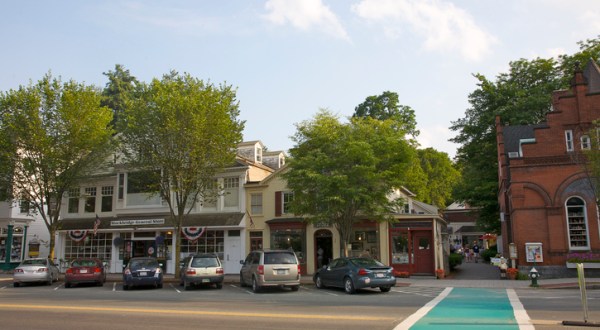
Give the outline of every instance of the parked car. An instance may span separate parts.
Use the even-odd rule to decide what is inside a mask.
[[[183,260],[181,269],[180,270],[180,283],[186,291],[193,285],[215,285],[217,289],[221,289],[223,284],[224,276],[224,271],[219,257],[216,254],[209,253],[205,254],[190,255]]]
[[[94,283],[99,286],[102,286],[106,280],[105,266],[101,260],[93,258],[79,258],[72,261],[70,267],[65,272],[65,287],[67,288],[80,283]]]
[[[154,286],[161,289],[163,285],[163,272],[159,263],[156,258],[148,257],[136,257],[130,259],[126,267],[123,272],[123,287],[125,291],[135,286]]]
[[[243,286],[251,285],[254,292],[258,292],[263,287],[277,286],[284,287],[289,287],[293,291],[299,290],[301,272],[298,260],[294,252],[286,250],[260,250],[251,252],[244,261],[241,261],[242,267],[240,273],[240,285]]]
[[[367,288],[374,288],[378,287],[382,292],[389,292],[392,286],[396,285],[396,279],[393,273],[393,269],[374,259],[370,258],[348,258],[344,257],[342,258],[334,259],[329,265],[317,270],[313,276],[313,280],[317,288],[321,289],[327,286],[344,288],[347,293],[352,294],[358,289]]]
[[[26,259],[21,262],[20,265],[15,268],[13,274],[13,286],[17,287],[24,283],[42,282],[52,286],[53,281],[58,281],[59,275],[59,269],[50,259],[38,258]]]

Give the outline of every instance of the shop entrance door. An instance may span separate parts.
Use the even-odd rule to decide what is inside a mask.
[[[129,259],[136,257],[157,257],[157,252],[155,240],[151,239],[152,240],[125,240],[125,253],[123,262],[124,266],[128,263]]]
[[[432,231],[413,231],[413,237],[412,241],[414,257],[414,274],[434,274],[434,253],[432,235]]]
[[[332,258],[333,254],[333,244],[332,235],[331,231],[323,229],[315,232],[315,245],[314,249],[315,253],[314,257],[315,263],[315,269],[329,264],[329,262]],[[322,251],[322,257],[321,264],[319,264],[319,249],[323,250]]]

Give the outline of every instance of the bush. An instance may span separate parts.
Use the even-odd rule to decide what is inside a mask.
[[[495,245],[485,250],[481,253],[481,257],[485,260],[484,261],[489,263],[491,258],[496,257],[498,253],[497,250],[497,246]]]
[[[452,253],[449,256],[449,265],[451,270],[454,270],[456,266],[462,264],[463,256],[462,254]]]

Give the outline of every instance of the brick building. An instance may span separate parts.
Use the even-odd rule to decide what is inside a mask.
[[[534,266],[546,278],[574,275],[575,271],[567,262],[568,257],[576,253],[600,253],[600,230],[595,193],[583,162],[584,151],[592,148],[589,133],[593,121],[600,118],[600,69],[595,61],[589,61],[584,70],[576,70],[569,90],[555,91],[552,95],[552,111],[546,115],[546,122],[535,125],[518,126],[502,125],[500,119],[496,118],[499,173],[499,199],[501,219],[503,255],[511,257],[522,272],[527,272]]]

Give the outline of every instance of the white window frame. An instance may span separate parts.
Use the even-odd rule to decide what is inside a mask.
[[[582,197],[578,196],[570,196],[565,202],[566,222],[568,238],[569,248],[570,250],[575,251],[583,250],[586,251],[590,249],[589,227],[589,223],[587,213],[587,206],[585,201]],[[572,231],[575,232],[578,230],[585,230],[585,245],[572,245]],[[578,199],[583,202],[583,205],[568,206],[568,201],[574,198]],[[582,212],[583,211],[581,215],[570,212],[570,208],[582,208]],[[583,223],[574,223],[570,220],[576,220],[573,218],[580,218],[583,217]],[[578,225],[583,225],[581,229],[573,228]]]
[[[282,192],[282,199],[281,197],[282,206],[281,210],[282,214],[290,214],[289,210],[287,209],[290,207],[285,207],[293,200],[294,196],[294,193],[291,191],[286,191]]]
[[[565,132],[565,136],[566,148],[567,152],[572,152],[574,149],[573,138],[573,134],[572,130],[566,130]]]
[[[581,149],[584,150],[590,150],[591,148],[591,141],[589,136],[587,135],[583,135],[580,137]]]
[[[250,196],[250,205],[251,203],[250,211],[252,215],[262,215],[263,213],[263,194],[261,193],[251,193]]]

